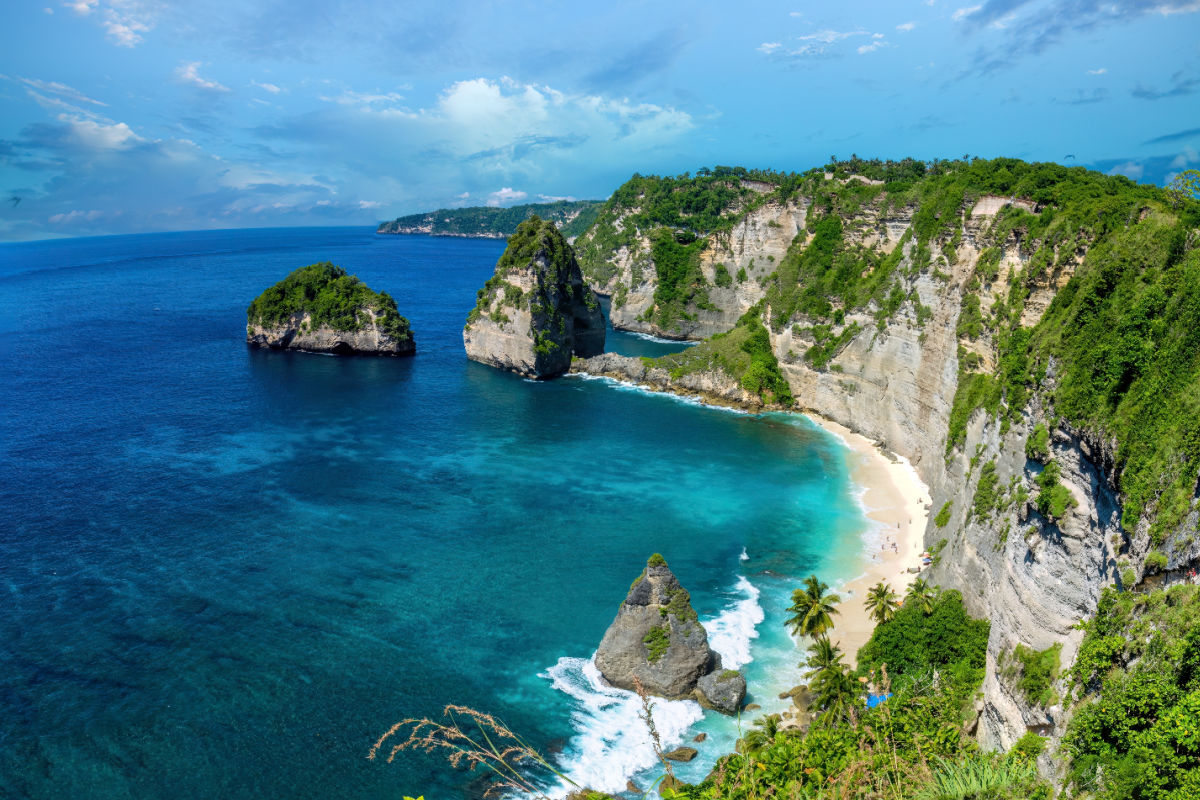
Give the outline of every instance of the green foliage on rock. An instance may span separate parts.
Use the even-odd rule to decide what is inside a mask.
[[[284,326],[295,315],[306,313],[310,315],[312,328],[327,326],[336,330],[355,331],[371,323],[371,311],[378,326],[397,339],[408,339],[411,335],[408,321],[399,314],[395,301],[386,292],[375,292],[355,276],[347,274],[345,270],[328,262],[322,262],[295,270],[284,279],[266,290],[250,304],[247,310],[247,324],[268,327]]]
[[[647,566],[652,567],[664,567],[668,565],[664,557],[659,553],[653,553],[647,561]]]
[[[1085,700],[1076,711],[1062,743],[1071,763],[1069,779],[1076,789],[1100,800],[1181,800],[1198,796],[1200,789],[1200,629],[1194,621],[1200,616],[1200,587],[1179,585],[1147,595],[1105,589],[1096,616],[1085,624],[1085,636],[1072,671],[1074,682],[1085,692]]]
[[[1077,502],[1067,487],[1059,482],[1060,470],[1057,463],[1053,461],[1049,461],[1034,481],[1040,489],[1035,501],[1039,511],[1051,520],[1061,520],[1068,509],[1075,507]]]
[[[992,514],[998,503],[999,497],[997,490],[998,481],[995,460],[986,462],[981,469],[973,501],[973,514],[976,520],[982,521]]]
[[[965,441],[967,425],[972,414],[977,410],[982,408],[990,415],[994,415],[999,410],[1001,399],[1001,388],[999,382],[990,375],[979,373],[967,373],[960,376],[953,401],[949,419],[946,448],[948,452]]]
[[[1038,461],[1043,463],[1047,462],[1050,456],[1049,437],[1049,433],[1047,427],[1042,423],[1038,423],[1032,431],[1026,444],[1026,455],[1029,459]]]
[[[1062,645],[1058,643],[1044,650],[1036,651],[1019,643],[1003,661],[1000,667],[1002,674],[1010,680],[1016,680],[1016,687],[1022,694],[1029,705],[1047,707],[1058,701],[1058,697],[1052,686],[1059,676]]]
[[[696,372],[721,371],[733,378],[747,391],[758,396],[764,403],[789,406],[795,401],[770,344],[769,333],[758,317],[758,309],[753,309],[742,318],[734,329],[726,333],[716,335],[698,345],[680,352],[645,361],[649,366],[666,368],[674,380]]]
[[[937,514],[934,521],[936,526],[939,528],[945,527],[950,521],[950,514],[952,505],[952,501],[946,501]]]
[[[651,250],[657,278],[654,295],[653,321],[664,329],[670,329],[679,319],[693,319],[695,315],[689,312],[689,308],[711,306],[705,288],[707,284],[700,266],[700,255],[707,246],[707,240],[678,236],[669,229],[659,229],[653,234]]]
[[[650,629],[643,638],[646,649],[647,660],[653,664],[660,660],[670,647],[670,625],[665,623]]]

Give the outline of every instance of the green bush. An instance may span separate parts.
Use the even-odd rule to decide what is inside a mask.
[[[1147,569],[1153,573],[1161,572],[1166,570],[1169,562],[1167,556],[1159,550],[1149,552],[1146,557],[1144,562]]]
[[[1043,423],[1038,423],[1035,427],[1026,443],[1026,454],[1029,459],[1044,463],[1047,462],[1050,456],[1049,439],[1049,431]]]
[[[1060,471],[1056,462],[1049,461],[1035,480],[1040,490],[1035,501],[1037,507],[1040,512],[1051,520],[1061,520],[1068,509],[1076,506],[1077,502],[1068,489],[1059,482]]]
[[[1006,677],[1010,678],[1018,677],[1017,687],[1030,705],[1049,706],[1054,704],[1058,698],[1052,688],[1052,683],[1058,678],[1062,645],[1056,644],[1042,651],[1035,651],[1019,643],[1014,649],[1004,668]]]
[[[950,522],[950,514],[952,505],[952,501],[946,501],[937,514],[934,521],[936,526],[939,528],[943,528]]]
[[[942,669],[957,665],[982,673],[990,627],[989,621],[972,619],[966,612],[959,591],[942,591],[934,603],[932,614],[926,615],[913,603],[907,603],[899,609],[891,620],[877,625],[869,641],[857,653],[859,672],[863,674],[884,664],[893,678],[916,674],[933,669]]]
[[[722,287],[729,287],[733,284],[733,279],[727,267],[722,263],[718,263],[715,268],[714,273],[714,281],[717,286]]]
[[[669,624],[665,623],[650,629],[644,637],[642,642],[646,645],[647,659],[652,664],[660,660],[670,647],[670,629]]]
[[[999,498],[997,490],[998,479],[994,460],[983,464],[977,484],[973,502],[973,514],[977,520],[981,521],[988,517],[997,506]]]

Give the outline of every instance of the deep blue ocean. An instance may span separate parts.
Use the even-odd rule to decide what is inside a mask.
[[[504,720],[583,784],[619,791],[630,776],[643,787],[657,774],[633,696],[600,685],[588,660],[648,555],[661,551],[683,583],[727,664],[747,666],[753,702],[781,708],[777,692],[795,683],[799,653],[781,625],[789,592],[810,571],[833,583],[856,573],[866,527],[841,444],[799,416],[737,414],[582,376],[536,383],[465,360],[460,334],[465,317],[504,246],[498,241],[376,235],[365,227],[153,234],[0,245],[0,798],[463,798],[479,786],[433,757],[403,756],[390,765],[365,759],[374,740],[400,718],[437,715],[447,702],[474,706]],[[419,354],[409,360],[251,351],[243,342],[248,301],[298,266],[331,260],[392,295],[413,326]],[[654,714],[669,745],[709,732],[696,761],[678,768],[682,777],[698,781],[731,746],[739,723],[687,702],[657,702]],[[650,356],[682,347],[610,331],[608,350]]]

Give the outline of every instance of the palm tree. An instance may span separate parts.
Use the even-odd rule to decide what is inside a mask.
[[[827,594],[828,585],[822,582],[813,574],[804,580],[804,588],[795,590],[792,596],[793,603],[787,610],[794,615],[785,620],[793,635],[803,635],[818,636],[825,633],[833,627],[832,615],[837,614],[836,605],[842,601],[838,594]]]
[[[842,653],[839,647],[831,642],[826,636],[820,636],[808,648],[809,657],[804,663],[808,668],[804,675],[806,680],[813,681],[826,669],[839,669],[844,666],[842,660]]]
[[[883,623],[892,619],[899,604],[897,596],[888,583],[880,582],[869,590],[864,605],[876,623]]]
[[[847,667],[840,665],[823,670],[811,684],[815,694],[815,706],[823,712],[821,719],[825,722],[832,723],[848,720],[852,722],[856,720],[861,698],[862,687]]]
[[[737,750],[746,755],[754,756],[774,743],[776,736],[780,730],[781,714],[771,714],[759,718],[754,722],[753,727],[738,741]]]
[[[916,605],[926,615],[930,615],[933,610],[933,605],[937,598],[938,588],[929,585],[924,579],[918,577],[908,589],[906,599]]]

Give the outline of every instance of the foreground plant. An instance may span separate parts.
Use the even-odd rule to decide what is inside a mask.
[[[471,769],[481,767],[492,772],[495,777],[484,793],[485,798],[515,792],[546,800],[550,800],[536,780],[521,770],[543,771],[560,779],[579,790],[583,789],[555,767],[535,749],[495,718],[466,706],[448,705],[442,710],[447,723],[424,718],[409,718],[396,723],[375,742],[367,756],[370,761],[378,758],[386,742],[405,737],[387,751],[386,762],[391,763],[398,754],[407,751],[444,754],[452,767]],[[462,720],[475,729],[473,734],[463,729]]]

